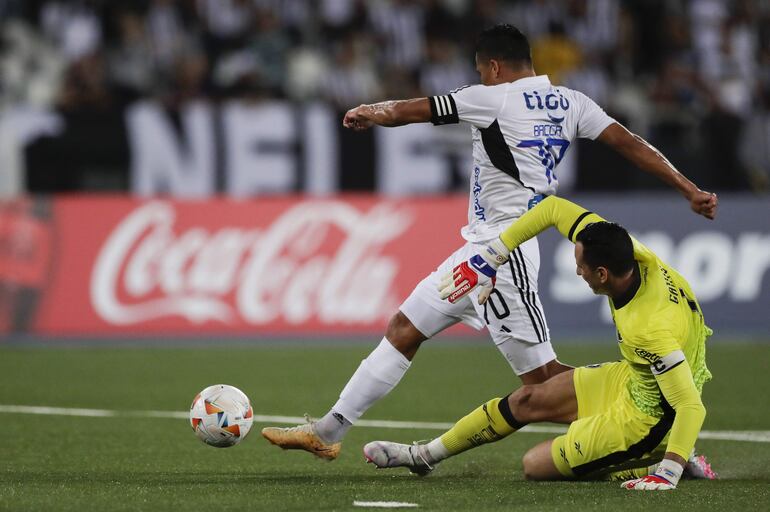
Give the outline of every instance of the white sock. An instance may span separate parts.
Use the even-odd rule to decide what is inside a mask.
[[[331,444],[341,441],[352,425],[343,415],[331,409],[327,414],[316,422],[313,429],[316,434],[326,443]]]
[[[361,363],[342,391],[339,399],[328,413],[316,423],[315,429],[317,434],[327,442],[337,442],[341,440],[349,429],[375,402],[389,393],[399,382],[412,363],[392,345],[387,338],[383,338],[379,345]]]
[[[427,461],[432,464],[437,463],[451,456],[450,452],[446,448],[440,438],[438,437],[429,442],[425,447],[425,453]]]

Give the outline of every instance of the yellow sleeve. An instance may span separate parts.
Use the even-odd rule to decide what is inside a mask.
[[[675,453],[687,460],[694,446],[706,415],[706,411],[694,382],[691,370],[687,361],[683,359],[680,363],[661,373],[654,375],[663,395],[675,411],[675,417],[666,451]]]
[[[554,227],[573,243],[578,233],[588,224],[605,220],[601,217],[570,201],[554,196],[549,196],[523,215],[501,233],[500,238],[510,251],[550,227]]]

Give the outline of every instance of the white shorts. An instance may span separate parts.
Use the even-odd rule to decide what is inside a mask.
[[[537,282],[539,267],[539,250],[537,239],[533,238],[523,244],[512,252],[508,263],[498,269],[495,288],[485,305],[478,305],[478,288],[454,304],[440,299],[438,288],[440,278],[460,263],[479,253],[484,246],[468,242],[450,256],[433,272],[421,281],[400,307],[401,311],[423,335],[429,338],[460,321],[479,330],[486,326],[493,340],[518,375],[529,372],[556,358],[550,342],[549,331],[538,295]]]

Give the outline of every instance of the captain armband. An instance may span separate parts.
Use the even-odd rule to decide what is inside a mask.
[[[459,118],[455,102],[453,98],[450,94],[445,95],[435,96],[428,97],[431,111],[431,123],[435,125],[454,124],[459,123]]]
[[[669,371],[685,361],[685,355],[681,350],[677,350],[653,361],[650,366],[651,370],[654,375],[660,375]]]

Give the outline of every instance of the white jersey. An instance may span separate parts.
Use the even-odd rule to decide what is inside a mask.
[[[551,85],[547,76],[542,75],[493,86],[476,85],[460,88],[446,95],[429,97],[433,124],[440,125],[463,121],[472,124],[474,170],[471,174],[468,224],[462,230],[462,237],[471,242],[484,242],[494,238],[515,219],[527,211],[530,200],[540,195],[555,194],[558,184],[558,165],[576,137],[595,139],[604,129],[615,121],[594,102],[582,93],[565,87]]]

